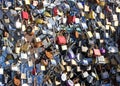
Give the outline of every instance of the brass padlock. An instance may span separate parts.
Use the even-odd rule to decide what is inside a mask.
[[[9,36],[8,32],[4,31],[3,33],[3,37],[9,37]]]
[[[47,59],[45,60],[46,59],[41,59],[41,63],[45,66],[49,65],[48,64],[48,60]]]
[[[44,45],[43,44],[42,42],[34,42],[34,47],[36,48],[38,48]]]

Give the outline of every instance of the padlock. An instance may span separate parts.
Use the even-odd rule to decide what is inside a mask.
[[[90,31],[88,31],[87,34],[88,38],[92,38],[93,36],[92,32]]]
[[[75,86],[81,86],[80,83],[76,83]]]
[[[37,9],[43,9],[44,7],[43,1],[39,2],[37,7],[39,8]]]
[[[41,63],[45,66],[49,65],[48,64],[48,60],[47,59],[45,60],[46,59],[41,59]]]
[[[81,72],[82,71],[80,67],[78,65],[77,67],[77,72]]]
[[[66,85],[69,86],[74,86],[74,84],[72,80],[67,80]]]
[[[57,42],[59,45],[63,45],[66,44],[66,40],[64,36],[58,36],[57,38]]]
[[[74,16],[68,15],[67,19],[67,23],[70,24],[74,23],[75,21],[76,16]]]
[[[65,68],[63,64],[59,63],[59,66],[62,71],[65,71]]]
[[[51,65],[57,65],[57,63],[55,59],[51,59],[50,62],[51,60]]]
[[[37,71],[35,67],[34,67],[32,71],[32,74],[35,75],[36,75],[36,71]]]
[[[113,21],[117,21],[118,19],[118,18],[117,14],[112,14],[111,20],[112,18]]]
[[[9,37],[9,36],[8,32],[4,31],[3,33],[3,37]]]
[[[92,57],[93,55],[93,51],[94,50],[90,49],[88,51],[88,55],[87,53],[88,57]]]
[[[32,2],[33,6],[37,7],[36,6],[38,5],[38,1],[36,0],[35,0]]]
[[[110,77],[109,76],[108,70],[107,72],[104,68],[104,72],[102,69],[101,77],[102,79],[106,79]]]
[[[106,52],[106,50],[102,47],[100,50],[101,54],[105,54]]]
[[[21,79],[26,79],[26,74],[24,73],[21,74]]]
[[[104,56],[100,56],[96,58],[97,62],[95,63],[101,64],[105,64],[105,60]]]
[[[8,16],[4,17],[5,24],[6,22],[7,24],[11,22],[10,21],[8,17],[6,17]]]
[[[75,57],[75,55],[73,51],[71,50],[73,49],[69,49],[67,55],[69,58],[70,59],[74,59]]]
[[[99,49],[93,49],[95,57],[96,56],[100,56],[101,54]]]
[[[38,48],[44,45],[43,44],[42,42],[34,42],[34,47],[36,48]]]
[[[45,56],[46,54],[47,58],[52,59],[53,57],[53,55],[51,51],[45,50]]]
[[[82,29],[84,30],[88,28],[87,24],[85,23],[81,23]]]
[[[108,12],[112,12],[112,11],[108,5],[106,7],[106,11]]]
[[[89,75],[87,78],[88,83],[92,83],[93,81],[93,77]]]
[[[53,11],[54,16],[57,16],[58,14],[58,9],[59,8],[55,7],[54,6]]]
[[[100,34],[97,32],[95,32],[95,35],[96,39],[100,39]]]
[[[18,21],[20,20],[16,21],[15,25],[16,27],[16,28],[20,29],[22,26],[21,22]]]
[[[29,19],[29,15],[26,11],[22,11],[22,18],[28,20]]]
[[[50,13],[46,12],[44,12],[44,15],[47,17],[51,17]]]
[[[34,29],[30,26],[28,26],[26,30],[26,31],[30,36],[34,35]]]
[[[103,7],[104,7],[106,3],[105,0],[100,0],[99,5]]]
[[[77,6],[79,9],[83,9],[83,6],[81,2],[79,2],[78,1]]]
[[[29,46],[29,43],[24,43],[20,48],[21,51],[27,52],[29,48],[30,44]]]
[[[61,23],[66,24],[67,20],[67,19],[68,18],[64,17],[62,18],[61,19]]]
[[[88,51],[88,47],[86,46],[82,46],[81,48],[82,52],[87,52]]]
[[[12,54],[7,54],[6,58],[9,62],[9,60],[14,60],[14,58]]]
[[[74,32],[76,38],[79,38],[79,32],[77,31]]]
[[[32,77],[27,78],[28,80],[27,79],[28,83],[30,83],[31,85],[32,81]]]
[[[23,84],[21,85],[23,86],[30,86],[26,83],[25,83]]]
[[[116,7],[116,12],[119,13],[120,13],[120,8],[118,7]]]
[[[71,63],[72,65],[77,66],[78,65],[76,61],[73,59],[72,58]]]
[[[2,68],[0,68],[0,74],[4,74],[4,69]]]
[[[84,66],[88,66],[89,64],[87,59],[83,59],[82,62],[83,67]]]
[[[100,2],[100,0],[95,0],[98,5]]]
[[[82,77],[85,78],[87,78],[89,75],[87,71],[86,71],[82,73]]]
[[[88,5],[84,5],[84,10],[85,12],[89,12],[89,6]]]
[[[25,4],[28,5],[30,4],[30,0],[25,0]]]
[[[35,22],[36,20],[36,24],[44,24],[46,22],[41,19],[36,19]]]
[[[20,58],[23,59],[27,59],[28,57],[27,58],[27,53],[22,53],[21,51],[20,56]]]
[[[61,79],[62,81],[66,81],[67,79],[67,73],[62,73],[61,75]]]
[[[17,47],[16,45],[15,49],[15,53],[19,54],[20,52],[20,47]]]
[[[90,19],[95,19],[96,15],[95,17],[95,13],[92,9],[92,11],[90,11],[89,16]]]
[[[33,61],[32,60],[28,60],[28,66],[31,67],[33,66]]]
[[[13,80],[14,80],[14,84],[18,86],[20,86],[21,83],[19,77],[17,76],[15,76]]]
[[[105,16],[101,11],[100,15],[100,19],[105,19]]]
[[[72,68],[71,67],[71,66],[66,65],[66,68],[67,72],[70,72]]]
[[[45,71],[46,69],[47,68],[43,65],[40,66],[41,71]]]
[[[61,82],[57,80],[56,81],[56,76],[55,78],[55,85],[58,86],[62,83]]]

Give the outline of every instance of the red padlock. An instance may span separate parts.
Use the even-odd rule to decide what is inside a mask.
[[[112,11],[109,6],[106,6],[106,11],[111,13]]]
[[[28,12],[23,11],[22,14],[22,18],[28,20],[29,18]]]
[[[57,38],[57,42],[59,45],[63,45],[67,43],[67,42],[64,36],[58,36]]]
[[[32,73],[34,76],[36,73],[36,68],[33,68]]]
[[[67,19],[67,23],[70,24],[75,22],[75,20],[76,16],[72,16],[68,15]]]
[[[59,8],[55,7],[53,9],[54,16],[57,16],[58,14],[58,9]]]

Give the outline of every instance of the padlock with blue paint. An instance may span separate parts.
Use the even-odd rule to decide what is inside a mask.
[[[73,49],[69,49],[67,54],[69,58],[70,59],[74,59],[75,57],[75,55],[73,51],[71,50]]]

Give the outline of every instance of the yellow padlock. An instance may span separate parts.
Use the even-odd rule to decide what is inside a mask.
[[[41,19],[36,19],[36,23],[39,24],[43,24],[44,21]]]
[[[99,5],[103,7],[105,6],[105,1],[103,0],[104,1],[100,1]]]
[[[95,12],[92,10],[89,14],[89,18],[91,19],[95,19]]]
[[[50,13],[46,12],[44,12],[44,15],[47,17],[51,17]]]

